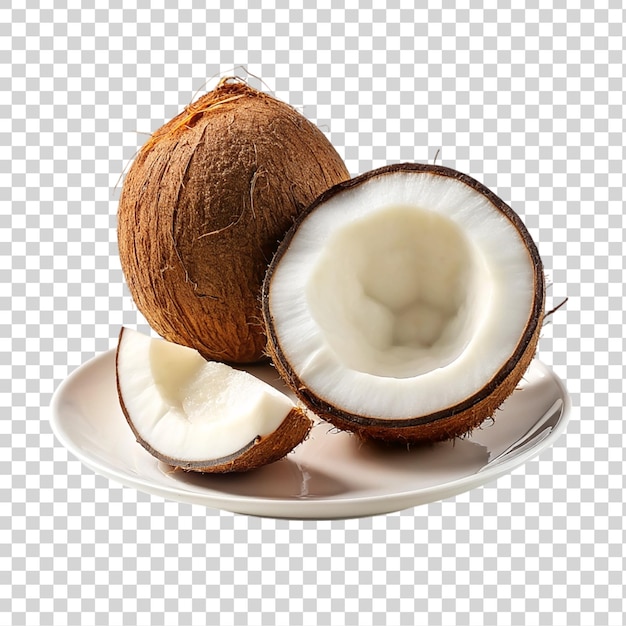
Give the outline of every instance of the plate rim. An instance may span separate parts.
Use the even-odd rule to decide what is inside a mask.
[[[72,371],[57,387],[53,393],[49,406],[49,420],[54,436],[71,454],[92,471],[125,486],[167,499],[240,514],[279,519],[306,520],[345,519],[391,513],[449,498],[493,481],[521,466],[557,441],[565,430],[569,421],[572,407],[571,397],[562,379],[536,356],[530,366],[537,367],[559,387],[559,398],[563,403],[559,420],[546,437],[522,452],[499,462],[490,468],[486,465],[480,471],[442,483],[417,489],[396,490],[377,494],[361,494],[337,497],[301,498],[300,499],[229,494],[208,488],[202,493],[187,492],[173,486],[159,485],[141,476],[133,476],[97,459],[83,451],[68,434],[63,422],[59,408],[67,388],[87,370],[106,360],[114,360],[115,347],[90,358]],[[281,507],[275,511],[267,512],[268,507]]]

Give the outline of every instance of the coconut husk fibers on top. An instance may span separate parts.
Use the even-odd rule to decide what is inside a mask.
[[[155,132],[138,153],[125,178],[118,207],[118,243],[122,268],[134,302],[153,329],[165,339],[195,348],[207,358],[237,363],[255,362],[262,358],[266,346],[265,330],[260,309],[260,291],[265,272],[280,241],[297,217],[316,197],[331,186],[350,177],[344,162],[322,132],[292,107],[241,82],[224,78],[214,90],[204,95]]]

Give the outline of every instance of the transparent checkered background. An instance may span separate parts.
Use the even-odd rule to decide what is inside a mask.
[[[479,2],[445,0],[443,8],[415,9],[413,1],[389,0],[374,10],[372,0],[263,3],[258,0],[109,2],[110,9],[96,9],[94,0],[24,0],[18,8],[0,8],[0,278],[0,446],[0,625],[63,625],[340,625],[624,625],[624,489],[626,430],[624,423],[624,281],[625,14],[620,0],[546,3]],[[538,355],[566,381],[575,407],[566,434],[551,448],[507,477],[455,498],[390,515],[346,521],[307,522],[252,518],[159,499],[122,487],[86,469],[53,438],[46,411],[57,384],[89,358],[114,346],[121,324],[146,329],[127,293],[118,261],[115,231],[120,175],[146,137],[190,101],[228,73],[245,77],[295,106],[325,131],[354,174],[396,161],[437,161],[481,179],[520,213],[538,243],[552,284],[550,303],[570,298],[545,329]]]

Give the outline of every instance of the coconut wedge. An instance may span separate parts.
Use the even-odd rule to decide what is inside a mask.
[[[285,394],[247,372],[235,369],[223,363],[206,361],[196,350],[160,339],[152,338],[134,330],[123,328],[120,333],[116,356],[116,381],[121,408],[139,443],[155,457],[168,464],[181,469],[213,473],[251,470],[282,458],[305,438],[310,428],[310,420]]]
[[[281,376],[308,407],[332,424],[368,437],[405,442],[445,440],[468,433],[492,415],[516,387],[533,358],[542,326],[545,294],[544,273],[538,250],[519,216],[489,189],[469,176],[439,165],[399,164],[380,168],[338,185],[324,193],[302,214],[281,244],[264,280],[263,312],[268,334],[268,350]]]

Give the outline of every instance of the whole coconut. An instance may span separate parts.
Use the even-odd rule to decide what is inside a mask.
[[[257,362],[264,355],[266,340],[260,305],[260,292],[267,267],[279,243],[300,212],[327,188],[350,177],[344,162],[320,130],[290,106],[238,80],[222,79],[216,88],[185,108],[182,112],[155,132],[140,150],[125,177],[118,209],[118,240],[121,265],[134,302],[154,330],[167,340],[195,348],[206,358],[238,363]]]

